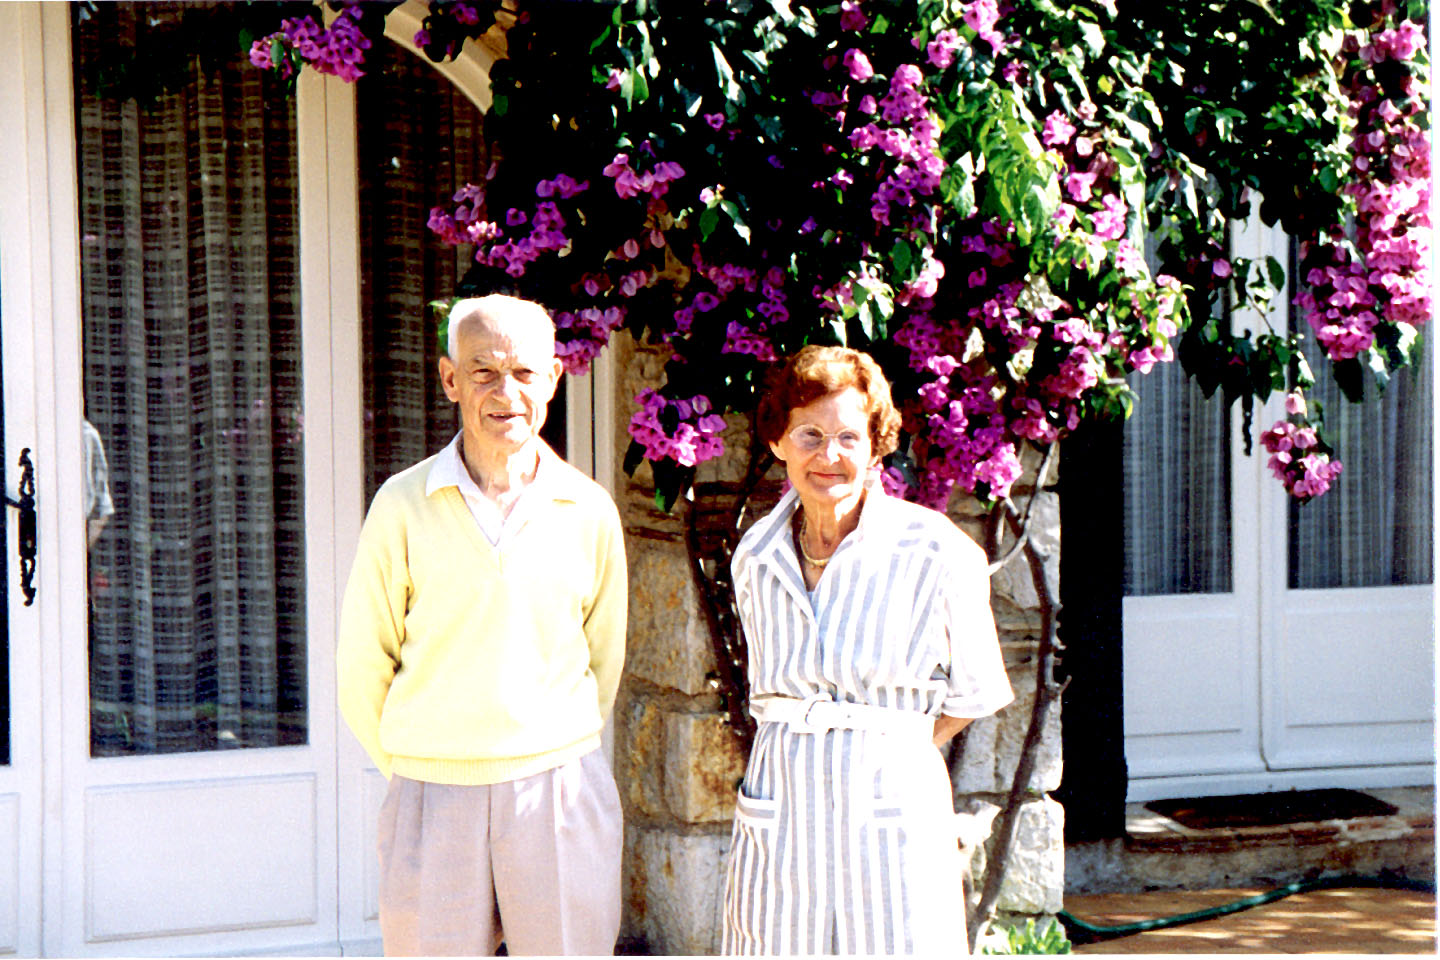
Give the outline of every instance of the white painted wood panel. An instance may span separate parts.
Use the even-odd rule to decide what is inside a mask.
[[[374,922],[378,931],[379,910],[378,905],[379,870],[378,857],[378,819],[388,788],[388,780],[374,768],[367,768],[363,773],[363,799],[364,821],[361,833],[360,852],[363,862],[364,890],[364,905],[363,918],[367,923]]]
[[[1271,768],[1426,763],[1434,762],[1433,591],[1431,587],[1386,587],[1341,590],[1285,591],[1283,627],[1273,665],[1278,681],[1270,703],[1274,722],[1267,731],[1266,754]]]
[[[20,895],[21,887],[20,864],[20,796],[14,793],[0,796],[0,953],[18,953],[20,941]]]
[[[309,925],[317,921],[316,820],[316,781],[313,776],[254,778],[225,783],[204,782],[90,789],[86,796],[87,882],[86,939],[89,943],[280,926]]]
[[[1227,594],[1125,599],[1124,608],[1126,633],[1124,651],[1125,728],[1127,761],[1132,778],[1264,768],[1259,751],[1259,685],[1254,630],[1236,611],[1233,597]]]

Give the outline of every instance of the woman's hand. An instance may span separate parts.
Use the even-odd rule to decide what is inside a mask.
[[[933,736],[934,746],[941,747],[972,722],[972,718],[959,718],[942,714],[936,719]]]

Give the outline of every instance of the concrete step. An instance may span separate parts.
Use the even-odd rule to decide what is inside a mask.
[[[1155,890],[1202,890],[1220,887],[1276,886],[1306,878],[1347,874],[1366,876],[1396,876],[1434,881],[1435,877],[1434,834],[1435,809],[1433,787],[1370,789],[1362,791],[1397,808],[1393,815],[1262,826],[1198,829],[1185,826],[1135,803],[1127,807],[1127,837],[1121,839],[1066,846],[1066,893],[1077,894]]]

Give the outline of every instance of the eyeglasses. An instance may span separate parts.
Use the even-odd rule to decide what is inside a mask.
[[[865,439],[864,435],[852,429],[847,429],[832,433],[827,433],[812,425],[800,425],[791,430],[788,435],[789,440],[802,452],[809,453],[818,451],[827,445],[829,441],[834,440],[842,450],[848,453],[856,451]]]

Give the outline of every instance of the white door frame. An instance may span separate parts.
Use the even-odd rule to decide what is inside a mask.
[[[0,56],[8,67],[0,72],[0,137],[7,147],[0,151],[0,174],[8,187],[0,192],[0,334],[4,337],[5,495],[16,494],[20,450],[29,447],[36,467],[38,524],[42,535],[55,524],[53,410],[37,402],[37,395],[50,389],[51,373],[35,361],[52,351],[35,319],[49,314],[50,221],[42,215],[50,183],[43,111],[45,76],[39,53],[44,42],[39,9],[33,5],[0,5]],[[58,565],[52,551],[42,549],[37,559],[35,604],[24,607],[19,585],[16,514],[7,509],[8,614],[10,659],[11,765],[0,768],[0,954],[36,955],[41,950],[44,799],[56,796],[58,770],[48,779],[41,762],[53,726],[42,723],[42,709],[58,699],[59,662],[51,637],[57,636]]]

